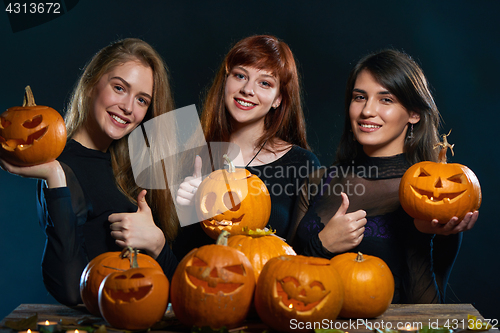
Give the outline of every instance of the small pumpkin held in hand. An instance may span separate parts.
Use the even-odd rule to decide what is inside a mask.
[[[249,311],[255,286],[253,267],[243,253],[226,245],[228,232],[224,230],[220,235],[216,244],[203,246],[193,250],[184,257],[177,267],[171,282],[171,301],[173,310],[178,320],[185,325],[201,327],[209,326],[213,329],[219,329],[225,326],[229,328],[237,327],[246,317]]]
[[[0,115],[0,145],[2,152],[2,158],[14,165],[21,166],[30,166],[45,163],[54,160],[60,155],[64,148],[66,143],[66,128],[62,117],[55,109],[45,106],[36,106],[31,88],[27,85],[23,106],[19,106],[10,108]]]
[[[229,170],[217,170],[211,173],[200,185],[196,194],[195,201],[198,217],[201,221],[201,225],[203,229],[211,238],[216,239],[223,229],[233,234],[241,233],[244,226],[250,229],[264,228],[268,222],[271,210],[271,199],[267,188],[260,178],[252,174],[248,170],[241,168],[235,168],[232,162],[224,155],[229,164]]]
[[[320,322],[324,320],[336,320],[342,306],[344,295],[344,289],[340,276],[329,260],[323,258],[300,256],[286,255],[270,259],[265,265],[259,277],[256,288],[254,302],[259,316],[265,324],[280,332],[299,332],[310,331],[310,329],[298,327],[294,329],[290,324],[292,319],[298,322]]]
[[[392,272],[383,260],[374,256],[352,253],[348,252],[336,256],[331,259],[332,265],[336,268],[339,273],[343,283],[345,292],[344,297],[344,302],[339,316],[346,318],[374,318],[383,314],[387,309],[391,303],[393,298],[395,285]]]
[[[100,316],[99,304],[98,301],[99,289],[102,281],[110,274],[118,271],[122,271],[131,268],[130,258],[132,254],[131,249],[126,248],[121,252],[106,252],[101,254],[90,261],[82,273],[80,281],[80,294],[83,302],[89,312],[97,316]],[[151,257],[145,254],[138,253],[136,259],[140,267],[153,267],[162,272],[161,266]]]
[[[446,153],[448,148],[452,150],[454,145],[450,145],[447,140],[447,135],[443,135],[443,141],[434,147],[441,147],[439,162],[424,161],[413,165],[406,171],[401,180],[399,191],[399,196],[402,208],[413,218],[430,221],[436,219],[442,224],[446,224],[454,216],[458,217],[459,221],[463,219],[468,212],[473,212],[479,209],[481,202],[481,190],[479,182],[475,174],[466,166],[455,163],[446,163]]]

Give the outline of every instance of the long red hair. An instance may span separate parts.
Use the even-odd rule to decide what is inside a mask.
[[[294,57],[288,45],[274,36],[266,35],[255,35],[241,40],[234,45],[225,57],[213,82],[206,96],[201,117],[201,122],[207,142],[225,142],[229,141],[232,131],[230,116],[225,106],[224,95],[226,80],[231,69],[237,66],[247,66],[267,70],[280,80],[280,93],[283,99],[277,109],[271,109],[265,118],[265,132],[259,139],[256,146],[262,146],[266,141],[272,145],[278,138],[286,142],[297,145],[305,149],[309,149],[306,136],[306,129],[303,111],[299,77]]]

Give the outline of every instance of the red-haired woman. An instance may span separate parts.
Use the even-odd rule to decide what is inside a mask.
[[[238,145],[241,151],[237,166],[244,167],[264,181],[270,193],[272,205],[269,226],[276,230],[276,234],[284,238],[288,232],[290,219],[301,182],[308,174],[311,169],[320,165],[317,157],[310,151],[306,138],[306,129],[302,107],[299,77],[294,57],[288,45],[274,36],[258,35],[245,38],[236,43],[225,57],[206,97],[201,117],[201,121],[207,142],[230,142]],[[201,181],[201,161],[197,160],[194,175],[185,179],[177,194],[177,205],[191,206],[196,189]],[[190,227],[182,228],[181,233],[187,234],[186,229],[201,230],[197,224]],[[178,245],[186,242],[176,241]]]

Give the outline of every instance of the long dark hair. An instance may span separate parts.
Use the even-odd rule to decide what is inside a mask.
[[[440,115],[428,86],[427,80],[421,68],[410,56],[403,52],[391,49],[381,51],[367,55],[360,60],[351,71],[347,82],[345,94],[345,116],[344,129],[337,152],[337,163],[349,163],[357,157],[362,148],[361,144],[354,140],[349,114],[349,109],[352,98],[352,94],[357,77],[364,70],[369,71],[376,81],[394,95],[407,110],[420,114],[420,121],[413,126],[413,139],[405,138],[404,153],[409,163],[413,164],[424,160],[437,161],[439,151],[434,149],[434,145],[440,140],[438,130],[440,123]]]

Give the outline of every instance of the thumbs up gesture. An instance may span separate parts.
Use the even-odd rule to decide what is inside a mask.
[[[180,186],[177,192],[176,201],[178,205],[183,206],[188,206],[192,205],[194,196],[198,188],[202,181],[202,172],[201,174],[202,166],[202,160],[200,156],[196,156],[194,163],[194,171],[193,176],[186,177],[183,182]]]
[[[139,193],[137,200],[138,208],[135,213],[118,213],[112,214],[107,218],[110,223],[111,235],[115,240],[116,244],[122,247],[130,246],[137,249],[145,251],[154,258],[158,256],[165,244],[165,238],[162,231],[154,222],[150,208],[145,199],[147,191],[144,190]]]
[[[345,193],[341,193],[342,199],[342,203],[336,213],[328,222],[323,230],[319,234],[319,238],[326,249],[333,253],[341,253],[352,249],[358,245],[362,241],[366,222],[366,212],[363,210],[359,210],[351,213],[347,213],[349,205],[349,199]]]

